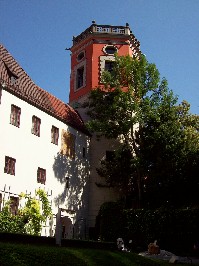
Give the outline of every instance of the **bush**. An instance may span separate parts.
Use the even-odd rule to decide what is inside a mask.
[[[132,246],[135,251],[138,248],[146,249],[149,243],[157,239],[161,249],[165,249],[169,251],[178,252],[191,252],[191,251],[196,240],[199,240],[199,209],[165,209],[147,210],[141,209],[123,210],[119,204],[115,203],[107,203],[102,205],[98,217],[98,230],[101,238],[106,241],[116,241],[117,237],[122,237],[127,244],[128,240],[132,239]]]

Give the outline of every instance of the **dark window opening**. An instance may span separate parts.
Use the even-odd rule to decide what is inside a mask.
[[[6,156],[5,157],[5,162],[4,173],[10,174],[11,175],[15,175],[15,167],[16,159]]]
[[[117,51],[116,47],[112,46],[108,46],[105,48],[105,52],[108,54],[115,54]]]
[[[69,186],[69,177],[66,177],[66,187],[68,190]]]
[[[83,59],[85,55],[84,52],[81,52],[77,57],[78,62],[79,61]]]
[[[19,127],[20,125],[20,120],[21,108],[18,107],[14,105],[11,105],[11,111],[10,120],[10,124],[15,125],[13,126]]]
[[[41,119],[35,116],[33,116],[32,119],[32,134],[36,135],[36,136],[40,137],[40,131]]]
[[[46,179],[46,170],[41,168],[38,168],[37,173],[37,182],[45,185]]]
[[[17,215],[18,211],[19,202],[19,198],[17,197],[11,196],[10,199],[10,209],[11,213],[13,216]]]
[[[83,158],[87,157],[86,156],[86,150],[84,146],[83,148]]]
[[[59,129],[57,127],[53,126],[52,125],[51,134],[51,143],[58,145],[59,133]]]
[[[105,71],[112,72],[113,71],[114,63],[116,62],[112,61],[105,61]]]
[[[77,89],[83,86],[84,76],[84,67],[80,67],[82,68],[77,69],[77,78],[76,76],[77,80]]]

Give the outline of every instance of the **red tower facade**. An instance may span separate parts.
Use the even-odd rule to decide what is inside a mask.
[[[114,59],[114,54],[116,53],[120,56],[126,55],[130,55],[130,56],[139,54],[140,50],[139,48],[140,44],[132,33],[127,22],[125,26],[118,26],[102,25],[98,25],[93,21],[92,25],[79,35],[77,37],[73,37],[73,44],[71,48],[71,69],[70,90],[69,103],[75,108],[89,92],[92,89],[102,85],[101,81],[102,71],[111,69]]]

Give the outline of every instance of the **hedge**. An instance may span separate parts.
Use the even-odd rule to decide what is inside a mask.
[[[199,209],[160,209],[152,210],[138,209],[124,210],[117,202],[110,202],[102,205],[98,216],[96,225],[100,238],[105,241],[116,241],[117,237],[122,237],[128,245],[128,240],[132,240],[132,248],[137,249],[138,247],[143,250],[147,248],[148,244],[157,240],[161,249],[164,249],[170,251],[177,251],[190,252],[193,247],[193,245],[199,238]]]

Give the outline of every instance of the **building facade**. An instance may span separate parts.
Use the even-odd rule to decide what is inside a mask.
[[[140,53],[139,44],[128,25],[120,26],[98,25],[93,21],[91,26],[79,35],[73,38],[73,43],[71,49],[71,71],[69,105],[63,102],[44,90],[37,86],[4,47],[0,45],[0,125],[1,129],[0,146],[0,195],[1,209],[6,199],[13,199],[13,212],[17,211],[19,203],[19,193],[24,192],[34,196],[35,190],[42,187],[48,194],[55,218],[43,227],[42,235],[52,236],[55,234],[56,218],[57,213],[61,210],[62,236],[66,238],[79,237],[84,238],[88,236],[92,237],[96,216],[102,203],[112,200],[116,200],[120,197],[119,190],[106,187],[102,180],[97,174],[96,169],[100,164],[100,160],[106,157],[106,151],[112,151],[117,146],[116,142],[103,139],[100,142],[86,130],[85,123],[88,119],[85,109],[81,107],[92,89],[103,86],[101,77],[104,70],[110,71],[113,66],[115,53],[122,55],[136,56]]]

